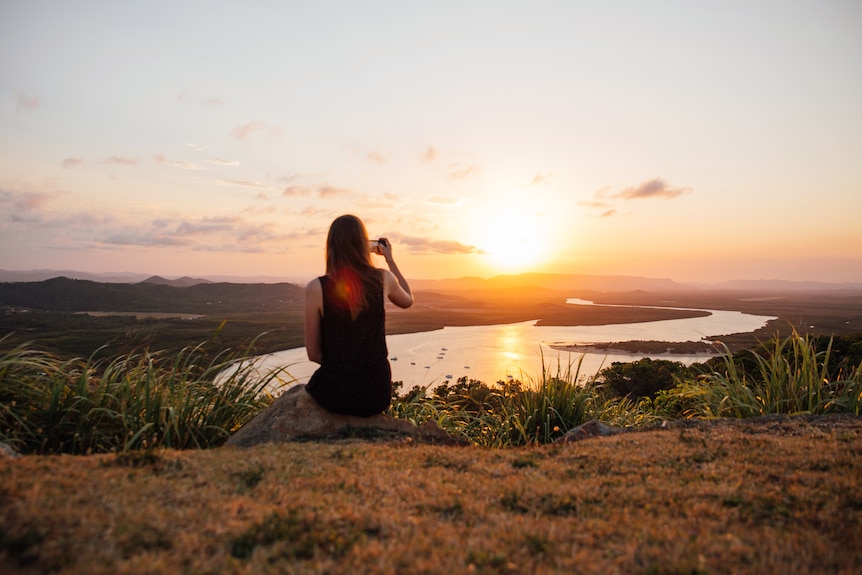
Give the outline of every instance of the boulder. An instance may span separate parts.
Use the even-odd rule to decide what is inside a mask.
[[[225,446],[248,447],[264,443],[277,443],[291,440],[354,437],[373,439],[388,438],[409,438],[420,442],[450,445],[457,445],[467,443],[451,436],[433,421],[418,426],[409,421],[382,414],[366,417],[336,414],[320,406],[305,390],[305,385],[298,385],[289,389],[228,439]]]
[[[0,441],[0,458],[15,458],[19,456],[15,449],[6,443]]]
[[[574,442],[593,437],[605,437],[618,434],[624,431],[623,429],[611,426],[597,420],[592,420],[570,430],[555,441],[561,443]]]

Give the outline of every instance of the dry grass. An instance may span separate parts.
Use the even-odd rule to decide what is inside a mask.
[[[858,535],[862,522],[862,419],[847,416],[816,420],[796,418],[777,425],[737,422],[631,433],[561,445],[513,449],[454,448],[403,443],[371,443],[354,440],[282,444],[245,450],[160,451],[82,456],[30,456],[0,460],[0,572],[7,573],[648,573],[856,573],[862,561]]]

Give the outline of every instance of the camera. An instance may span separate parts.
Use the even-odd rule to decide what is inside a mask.
[[[382,239],[376,240],[370,240],[369,243],[370,252],[380,255],[382,255],[382,247],[387,245],[386,240]]]

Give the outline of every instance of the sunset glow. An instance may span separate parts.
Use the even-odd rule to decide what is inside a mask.
[[[388,237],[406,276],[427,279],[534,271],[660,277],[699,283],[732,279],[780,279],[862,283],[862,105],[862,4],[835,0],[772,3],[577,1],[388,3],[324,3],[57,2],[14,0],[0,5],[0,270],[44,269],[305,280],[322,272],[325,231],[336,216],[351,212],[362,218],[373,237]]]

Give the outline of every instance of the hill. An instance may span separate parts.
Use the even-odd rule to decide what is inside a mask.
[[[0,506],[0,571],[11,573],[257,573],[668,573],[856,573],[862,558],[856,535],[862,518],[858,481],[862,468],[862,425],[857,418],[818,420],[795,418],[760,422],[730,421],[627,433],[552,446],[503,450],[355,440],[264,445],[244,451],[233,448],[188,451],[158,450],[72,457],[24,456],[1,462],[4,504]]]
[[[214,283],[209,280],[197,278],[193,278],[186,276],[181,277],[174,280],[167,279],[157,275],[148,278],[141,283],[147,283],[161,285],[166,285],[176,287],[189,287],[204,283]]]
[[[87,311],[118,312],[157,312],[209,314],[215,311],[246,312],[294,311],[302,308],[304,294],[303,289],[290,283],[265,284],[199,283],[184,287],[149,281],[134,284],[114,283],[103,283],[65,278],[56,278],[39,282],[0,283],[0,306],[15,307],[46,311],[80,312]]]

